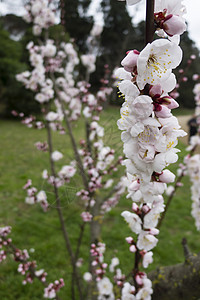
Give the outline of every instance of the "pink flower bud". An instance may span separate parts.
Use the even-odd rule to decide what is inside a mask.
[[[101,269],[97,269],[95,272],[97,275],[102,274],[102,270]]]
[[[159,174],[159,179],[161,182],[168,183],[174,182],[175,178],[175,175],[171,172],[168,170],[164,170],[161,174],[160,176]]]
[[[132,210],[137,213],[139,209],[138,205],[137,204],[133,202],[132,206]]]
[[[142,208],[142,210],[145,214],[149,212],[150,210],[149,206],[148,205],[144,205]]]
[[[177,101],[176,101],[172,98],[170,98],[170,104],[168,106],[169,109],[173,109],[179,107],[179,105]]]
[[[193,54],[189,57],[193,60],[197,59],[196,58],[196,55],[194,54]]]
[[[123,287],[123,283],[121,281],[117,281],[117,285],[120,287]]]
[[[103,263],[102,266],[105,270],[107,267],[107,263]]]
[[[171,97],[175,98],[175,99],[179,97],[180,94],[179,93],[174,91],[175,92],[171,92],[170,95]]]
[[[135,278],[136,281],[138,285],[142,285],[143,283],[142,277],[141,276],[137,274]]]
[[[159,230],[156,228],[151,228],[150,230],[149,228],[149,233],[153,235],[158,235],[159,234]]]
[[[152,86],[149,91],[149,95],[153,98],[157,98],[160,97],[163,91],[162,92],[162,88],[160,84],[158,84],[153,86]]]
[[[183,183],[179,182],[178,183],[177,181],[176,186],[181,187],[183,186]]]
[[[140,187],[140,182],[139,184],[138,180],[133,181],[129,186],[129,188],[131,191],[135,191],[139,189]]]
[[[164,105],[159,105],[163,108],[161,110],[157,111],[155,111],[156,117],[161,118],[168,118],[172,116],[171,111],[168,107]]]
[[[126,243],[132,244],[134,241],[132,237],[127,237],[125,240],[128,242]]]
[[[182,78],[183,83],[184,82],[187,82],[188,80],[188,78],[186,76]]]
[[[126,71],[131,72],[135,72],[137,67],[137,60],[139,53],[137,50],[132,50],[130,51],[129,51],[125,58],[121,61],[121,65],[123,66]]]
[[[136,251],[137,250],[135,245],[131,245],[129,248],[130,252],[135,253]]]
[[[163,24],[162,25],[163,30],[170,36],[177,35],[177,34],[179,35],[183,33],[186,29],[186,25],[184,20],[180,16],[174,15],[170,15],[168,16],[167,16]]]
[[[199,79],[199,75],[198,74],[194,74],[192,77],[193,80],[195,81]]]

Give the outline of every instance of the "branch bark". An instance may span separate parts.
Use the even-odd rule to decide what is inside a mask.
[[[66,248],[68,252],[70,257],[71,263],[73,269],[73,273],[75,276],[78,289],[80,297],[80,299],[83,299],[81,286],[80,283],[79,277],[77,273],[76,266],[76,261],[74,255],[66,228],[65,224],[64,219],[61,208],[61,203],[58,191],[56,184],[54,184],[54,192],[56,199],[56,206],[59,217],[61,228],[65,242]],[[51,157],[53,150],[52,140],[51,131],[49,124],[49,122],[46,123],[46,124],[48,139],[49,150],[50,158],[51,173],[54,178],[56,177],[55,167],[54,166],[54,162]],[[76,299],[75,298],[74,294],[72,299]]]
[[[145,43],[147,44],[152,42],[155,30],[154,19],[154,0],[147,0],[146,3],[146,32]]]
[[[156,271],[153,271],[148,274],[148,278],[152,280],[153,284],[153,293],[152,300],[167,300],[171,299],[176,300],[189,300],[194,299],[198,300],[200,295],[200,253],[197,255],[189,256],[186,262],[179,264],[171,266],[163,267],[158,268]]]

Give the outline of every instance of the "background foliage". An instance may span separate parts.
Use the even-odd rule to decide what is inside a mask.
[[[22,111],[26,114],[39,112],[39,106],[34,99],[32,92],[26,90],[15,79],[16,74],[25,70],[29,67],[28,54],[26,50],[26,44],[31,40],[35,39],[31,31],[31,27],[24,22],[22,18],[11,14],[0,17],[0,37],[1,41],[0,50],[0,114],[10,118],[12,110]],[[105,26],[101,37],[97,57],[97,70],[92,75],[90,80],[93,87],[98,88],[100,78],[103,76],[104,69],[103,66],[108,63],[112,71],[123,58],[127,50],[133,49],[142,50],[144,43],[144,22],[134,25],[123,2],[118,2],[115,0],[104,0],[101,3]],[[70,37],[74,39],[79,48],[80,54],[85,53],[88,46],[86,42],[88,34],[91,29],[94,22],[94,18],[88,15],[88,10],[92,0],[64,0],[64,24],[66,32],[65,36],[61,35],[60,25],[54,26],[51,30],[51,34],[54,38],[67,41]],[[200,66],[199,50],[196,48],[195,44],[189,37],[187,31],[182,35],[181,44],[184,54],[183,61],[180,68],[184,68],[187,64],[187,61],[190,57],[191,53],[196,55],[197,59],[192,64],[186,75],[190,78],[181,85],[179,102],[182,107],[193,108],[194,106],[192,91],[194,83],[191,78],[193,74],[198,73]],[[121,104],[119,98],[116,102],[116,94],[114,93],[110,100],[111,104]]]

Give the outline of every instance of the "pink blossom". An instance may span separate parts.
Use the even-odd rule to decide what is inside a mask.
[[[134,241],[132,237],[127,237],[126,239],[127,243],[132,244]]]
[[[63,154],[62,153],[58,151],[54,151],[51,156],[51,157],[53,161],[57,161],[63,158]]]
[[[158,39],[147,45],[140,53],[137,62],[137,69],[138,73],[137,78],[137,83],[140,89],[143,89],[147,83],[155,85],[155,84],[159,84],[163,81],[167,80],[171,74],[172,69],[176,68],[180,64],[182,57],[182,52],[181,48],[174,43],[172,43],[165,39]]]
[[[32,180],[30,179],[28,179],[27,182],[23,187],[23,189],[25,189],[29,188],[32,184]]]
[[[93,217],[89,212],[83,212],[82,211],[81,216],[84,222],[91,222],[91,221]]]
[[[136,299],[134,293],[135,295],[135,287],[129,283],[127,282],[125,282],[123,287],[122,290],[122,298],[120,299],[125,300],[134,300]]]
[[[126,56],[121,62],[121,64],[127,72],[132,72],[130,73],[134,72],[134,74],[137,70],[137,61],[139,53],[137,50],[132,50],[128,51]]]
[[[119,259],[117,257],[113,257],[115,258],[112,258],[111,263],[109,267],[109,271],[112,272],[114,272],[116,266],[119,265]]]
[[[177,35],[181,35],[185,30],[186,32],[186,26],[185,22],[182,17],[175,15],[168,15],[164,21],[162,25],[162,27],[166,33],[170,36]]]
[[[159,180],[162,182],[166,183],[170,183],[174,182],[175,178],[175,175],[173,173],[166,169],[167,170],[163,170],[163,171],[159,176]]]
[[[168,108],[171,109],[178,108],[179,106],[178,102],[174,100],[174,99],[170,97],[170,103],[168,104]]]
[[[154,237],[154,235],[147,233],[149,232],[143,231],[139,234],[139,235],[137,243],[137,247],[142,250],[143,248],[146,251],[148,251],[155,247],[158,241],[158,239]]]
[[[127,222],[131,229],[131,230],[137,234],[139,234],[140,233],[142,229],[141,226],[142,222],[140,218],[137,214],[133,213],[130,213],[129,211],[125,211],[121,213],[122,217],[124,217],[125,221]]]
[[[159,108],[159,110],[155,110],[155,114],[157,118],[168,118],[172,116],[171,111],[167,106],[163,105],[159,105],[160,110]]]
[[[153,255],[153,253],[154,252],[150,251],[144,254],[142,263],[144,268],[147,268],[149,264],[153,262],[153,257],[152,259]]]
[[[138,250],[137,249],[135,245],[131,245],[129,248],[130,252],[134,253]]]
[[[88,272],[85,272],[83,275],[83,279],[88,282],[90,282],[92,279],[92,274]]]
[[[198,74],[194,74],[192,77],[193,80],[195,81],[199,79],[199,75]]]

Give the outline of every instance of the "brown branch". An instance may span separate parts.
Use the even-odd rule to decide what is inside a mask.
[[[154,16],[154,0],[147,0],[146,3],[146,31],[145,44],[151,43],[153,41],[154,31],[155,33]]]
[[[182,172],[178,178],[177,176],[177,178],[174,185],[174,189],[173,191],[168,198],[165,209],[161,215],[161,219],[160,217],[157,227],[159,230],[161,226],[168,210],[172,200],[178,187],[179,187],[178,183],[181,183],[182,180],[185,175],[183,171]],[[197,146],[196,146],[190,151],[189,155],[191,156],[193,155],[195,151]]]
[[[182,240],[183,252],[184,250],[185,263],[188,263],[190,258],[192,255],[189,249],[186,238],[183,238]]]
[[[65,224],[64,219],[61,208],[61,203],[58,191],[56,184],[53,185],[54,189],[54,193],[56,198],[56,208],[58,213],[61,226],[61,228],[65,242],[66,247],[68,252],[70,256],[71,263],[73,270],[74,275],[75,273],[76,281],[80,297],[80,299],[83,299],[82,292],[80,284],[79,276],[78,276],[76,268],[76,263],[74,255],[66,228]],[[54,163],[54,162],[52,159],[53,148],[52,141],[51,131],[48,120],[46,124],[48,139],[49,150],[50,158],[51,174],[55,179],[56,175]]]
[[[63,110],[64,117],[68,131],[72,145],[75,156],[75,158],[77,162],[79,168],[80,174],[82,178],[85,189],[88,190],[88,179],[85,173],[85,171],[83,167],[82,161],[78,152],[78,151],[75,139],[73,135],[71,125],[68,119],[68,117],[65,111],[65,109],[62,101],[60,101],[62,108],[62,112]]]
[[[62,108],[62,110],[64,117],[65,122],[67,127],[71,142],[75,157],[82,179],[85,189],[88,190],[88,179],[85,172],[81,158],[78,152],[78,150],[74,136],[72,130],[70,122],[66,113],[65,108],[63,104],[63,102],[60,97],[58,88],[57,88],[54,76],[52,74],[51,78],[54,83],[54,85],[57,97],[58,97],[58,100]]]
[[[158,223],[157,227],[159,230],[161,226],[168,210],[172,200],[178,187],[177,183],[180,183],[183,177],[184,177],[184,173],[183,171],[179,177],[177,177],[177,178],[174,185],[174,189],[170,195],[169,196],[166,204],[165,209],[161,215],[161,216]]]
[[[89,151],[92,157],[92,148],[90,138],[89,139],[90,133],[90,125],[88,121],[86,119],[85,123],[86,131],[86,135],[87,147],[88,153]]]

